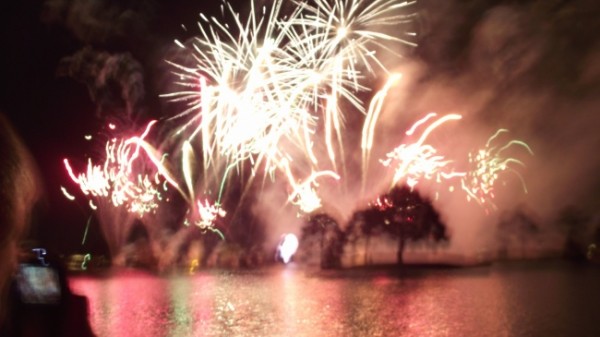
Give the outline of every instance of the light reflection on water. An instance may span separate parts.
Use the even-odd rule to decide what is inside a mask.
[[[218,336],[501,336],[600,336],[600,268],[546,260],[538,263],[526,262],[460,269],[406,269],[402,271],[385,270],[307,271],[292,265],[255,271],[206,271],[191,275],[158,276],[135,270],[114,270],[111,275],[102,277],[74,276],[69,279],[73,291],[88,297],[92,327],[99,337]]]

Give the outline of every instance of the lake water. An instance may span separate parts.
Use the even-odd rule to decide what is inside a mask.
[[[90,304],[90,318],[93,329],[99,337],[218,336],[503,336],[600,336],[600,267],[563,261],[538,261],[534,262],[510,262],[470,268],[407,268],[399,270],[381,268],[328,271],[308,270],[294,265],[280,266],[257,270],[209,270],[190,275],[159,276],[136,270],[113,270],[102,276],[70,276],[70,284],[74,292],[87,296]]]

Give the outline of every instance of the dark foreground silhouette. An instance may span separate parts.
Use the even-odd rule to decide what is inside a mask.
[[[42,185],[35,161],[6,118],[0,112],[0,337],[8,337],[77,336],[82,337],[93,336],[88,320],[88,307],[86,298],[73,294],[69,289],[65,273],[58,260],[51,260],[44,250],[24,249],[25,254],[21,254],[19,248],[27,237],[34,207],[41,197]]]
[[[41,261],[34,256],[20,260],[18,272],[11,282],[6,319],[0,327],[0,337],[17,337],[21,336],[42,337],[90,337],[94,335],[88,320],[88,302],[86,297],[74,294],[70,289],[67,282],[65,270],[59,263],[54,261],[50,262],[45,259]]]

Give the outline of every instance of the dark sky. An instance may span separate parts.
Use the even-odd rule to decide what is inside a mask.
[[[59,187],[69,182],[62,162],[62,158],[83,158],[90,149],[84,145],[83,135],[96,133],[106,124],[106,120],[124,114],[131,120],[141,122],[164,115],[169,106],[159,96],[169,80],[168,67],[164,61],[174,48],[173,39],[185,40],[196,33],[198,13],[218,13],[218,1],[183,0],[169,1],[126,1],[31,0],[27,1],[3,1],[0,7],[0,43],[0,110],[10,118],[37,160],[46,186],[46,214],[35,229],[36,235],[49,245],[68,251],[77,251],[87,215],[63,197]],[[493,96],[483,106],[470,111],[486,123],[506,122],[532,137],[541,150],[537,167],[543,167],[562,158],[562,150],[570,151],[568,140],[584,128],[578,144],[572,142],[573,148],[587,150],[569,160],[587,162],[584,166],[570,167],[549,175],[550,179],[573,172],[579,175],[586,187],[576,189],[577,194],[599,196],[600,183],[597,178],[599,137],[592,132],[600,127],[597,95],[600,87],[599,5],[596,0],[555,0],[507,1],[497,0],[447,1],[421,0],[418,6],[420,31],[419,46],[409,54],[408,61],[419,64],[419,78],[411,83],[416,89],[414,103],[407,104],[414,109],[437,106],[421,103],[438,87],[455,87],[463,93],[454,95],[442,89],[448,102],[469,100],[485,89]],[[525,106],[529,117],[514,121],[515,112],[505,113],[516,106]],[[107,71],[113,81],[101,87],[95,79]],[[101,66],[108,58],[120,66],[118,71]],[[574,183],[576,178],[556,182],[562,187]],[[549,201],[542,208],[555,206],[554,201]],[[450,78],[456,78],[455,84],[448,84]],[[561,187],[556,193],[568,190]]]

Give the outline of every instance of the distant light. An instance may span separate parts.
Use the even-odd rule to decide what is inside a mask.
[[[111,130],[115,130],[116,126],[115,124],[111,123],[109,123],[108,126]]]
[[[81,269],[83,270],[87,270],[87,268],[88,264],[92,257],[90,253],[86,253],[88,254],[85,254],[83,260],[81,264]]]
[[[36,254],[36,258],[39,260],[42,265],[47,266],[50,264],[46,262],[45,257],[47,254],[47,253],[46,249],[42,248],[33,248],[32,251]]]
[[[86,135],[83,137],[87,140],[92,140],[92,135]]]
[[[278,253],[284,263],[289,263],[292,257],[296,252],[298,248],[299,244],[298,238],[294,234],[288,233],[283,236],[280,244],[278,248]]]

